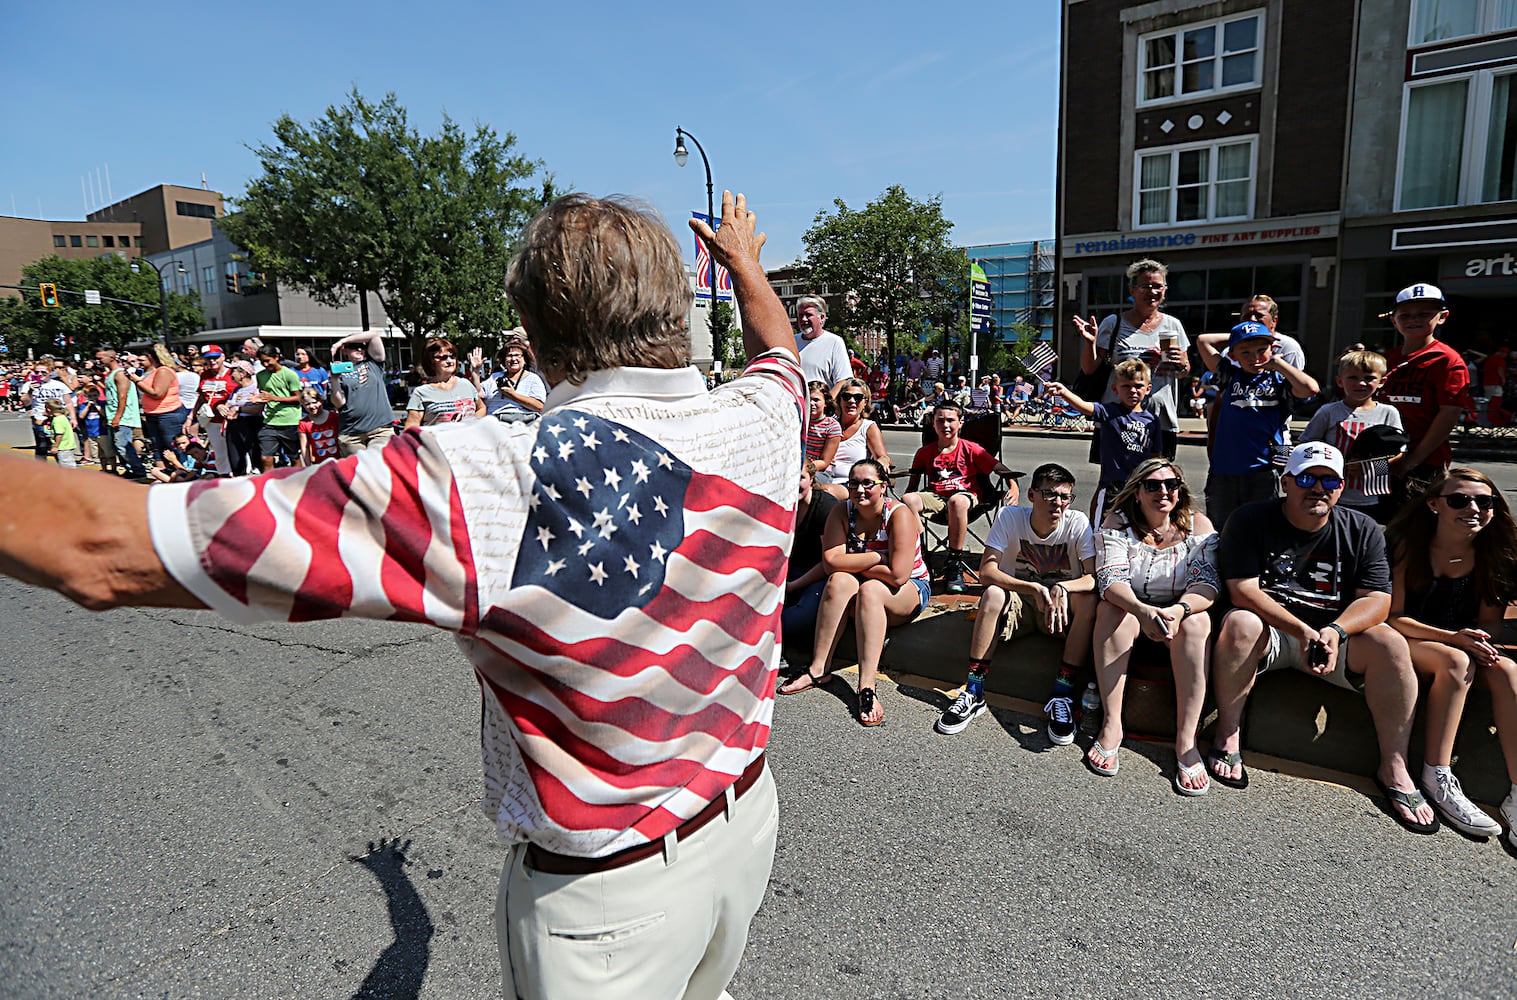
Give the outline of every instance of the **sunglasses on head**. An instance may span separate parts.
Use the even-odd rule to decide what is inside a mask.
[[[850,489],[858,489],[869,490],[881,485],[883,481],[874,479],[848,479],[847,484]]]
[[[1482,513],[1490,512],[1494,509],[1496,498],[1492,495],[1476,495],[1459,492],[1440,494],[1450,508],[1456,510],[1463,510],[1474,504],[1478,511]]]
[[[1167,479],[1147,479],[1142,482],[1142,488],[1145,493],[1174,492],[1179,492],[1183,485],[1183,481],[1177,477]]]
[[[1335,492],[1343,486],[1344,480],[1340,477],[1328,475],[1322,476],[1307,472],[1301,472],[1294,477],[1296,484],[1303,489],[1308,489],[1319,485],[1325,492]]]
[[[839,395],[839,400],[847,402],[862,402],[867,398],[865,394],[861,393],[843,393]]]

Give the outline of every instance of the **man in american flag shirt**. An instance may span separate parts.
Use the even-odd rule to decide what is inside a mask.
[[[530,225],[506,281],[552,388],[539,424],[476,422],[409,430],[386,447],[313,467],[245,479],[151,488],[92,482],[9,457],[0,466],[0,570],[98,609],[129,604],[211,608],[235,620],[316,620],[346,615],[427,623],[456,632],[481,684],[485,810],[509,846],[496,909],[506,997],[718,997],[736,969],[772,864],[779,810],[763,754],[770,731],[786,558],[793,524],[805,390],[786,314],[757,261],[763,240],[743,199],[724,192],[720,234],[693,223],[733,278],[751,362],[743,376],[710,393],[690,362],[686,320],[691,299],[677,243],[661,219],[623,201],[572,195],[551,204]]]

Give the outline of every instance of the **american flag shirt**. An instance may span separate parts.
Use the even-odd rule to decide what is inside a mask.
[[[805,386],[792,354],[775,350],[757,358],[739,378],[708,393],[699,371],[626,368],[592,373],[581,386],[562,383],[549,394],[543,419],[531,425],[481,421],[408,431],[383,448],[301,470],[149,490],[149,518],[155,548],[174,577],[211,608],[237,621],[304,621],[349,616],[427,623],[456,632],[481,686],[484,808],[505,840],[593,858],[658,839],[718,797],[768,745],[784,583],[796,501]]]

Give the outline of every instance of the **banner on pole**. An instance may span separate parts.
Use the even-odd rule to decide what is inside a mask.
[[[707,299],[711,298],[711,261],[708,249],[699,235],[695,234],[697,255],[696,270],[696,299]],[[732,285],[730,275],[726,269],[717,264],[716,270],[717,294],[718,300],[730,300],[732,296]],[[692,217],[705,222],[715,230],[720,228],[720,219],[713,223],[705,213],[692,212]]]
[[[970,269],[971,289],[971,327],[973,332],[981,334],[991,333],[992,300],[989,280],[981,265],[972,261]]]

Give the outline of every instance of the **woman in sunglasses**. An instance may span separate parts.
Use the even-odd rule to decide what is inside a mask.
[[[405,428],[476,419],[485,416],[485,404],[476,388],[468,379],[460,377],[457,349],[449,339],[429,338],[426,342],[420,368],[425,380],[412,390],[406,409]]]
[[[1175,748],[1178,764],[1171,781],[1177,793],[1187,796],[1205,795],[1211,784],[1196,744],[1208,670],[1211,623],[1205,611],[1215,602],[1220,588],[1215,557],[1216,535],[1208,518],[1193,510],[1191,493],[1178,467],[1162,457],[1141,461],[1108,505],[1108,512],[1096,537],[1096,581],[1102,597],[1094,624],[1094,657],[1104,716],[1102,727],[1086,759],[1090,769],[1106,777],[1118,773],[1117,753],[1123,738],[1123,700],[1128,667],[1134,652],[1152,662],[1167,657],[1173,670],[1177,713]]]
[[[836,415],[840,425],[841,437],[832,461],[821,481],[831,482],[821,488],[841,501],[849,498],[849,491],[843,484],[855,462],[868,458],[876,459],[887,471],[886,480],[891,461],[878,425],[871,419],[871,394],[866,382],[857,378],[848,378],[837,390],[834,397]]]
[[[1451,770],[1455,739],[1471,683],[1483,672],[1490,689],[1497,731],[1512,788],[1501,807],[1511,843],[1517,847],[1517,669],[1510,648],[1498,643],[1506,606],[1517,597],[1517,526],[1505,499],[1487,476],[1473,469],[1455,467],[1434,481],[1422,498],[1405,506],[1386,529],[1393,566],[1393,590],[1389,624],[1406,638],[1416,672],[1432,679],[1427,701],[1425,753],[1420,785],[1446,822],[1465,833],[1480,837],[1500,835],[1500,824],[1469,801]]]
[[[887,628],[913,620],[925,607],[930,596],[929,574],[920,552],[920,521],[908,506],[887,497],[887,466],[869,457],[853,464],[847,476],[848,501],[833,508],[823,532],[822,560],[828,574],[817,615],[813,659],[806,672],[793,678],[777,690],[787,696],[832,682],[831,660],[849,618],[854,620],[859,676],[857,720],[866,727],[879,726],[885,719],[874,689]]]

